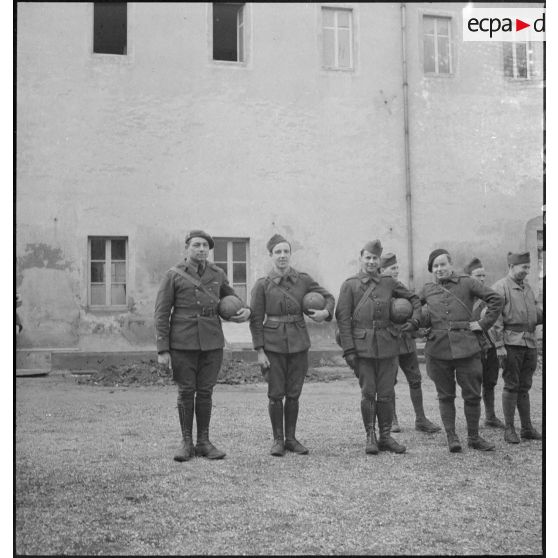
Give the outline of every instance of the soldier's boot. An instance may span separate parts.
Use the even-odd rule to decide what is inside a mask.
[[[515,429],[514,423],[515,411],[517,404],[517,393],[504,390],[502,393],[502,407],[504,416],[505,424],[504,440],[508,443],[519,444],[520,441]]]
[[[410,397],[415,413],[415,430],[430,433],[434,433],[440,431],[441,427],[431,422],[425,415],[423,404],[423,396],[420,384],[418,387],[410,387]]]
[[[298,441],[295,437],[296,427],[299,408],[299,404],[298,400],[292,399],[287,397],[285,401],[284,411],[285,427],[285,449],[287,450],[301,455],[308,454],[309,450]]]
[[[482,451],[491,451],[495,449],[495,444],[488,442],[479,435],[480,407],[480,401],[464,401],[464,410],[467,424],[468,436],[468,447]]]
[[[455,431],[455,420],[456,416],[454,400],[439,400],[439,406],[441,419],[446,433],[449,452],[453,453],[462,452],[462,447],[460,441]]]
[[[484,404],[485,412],[485,426],[495,428],[505,428],[504,423],[500,419],[496,417],[495,412],[495,405],[494,388],[483,388],[483,393],[482,395]]]
[[[391,401],[376,401],[379,426],[380,437],[378,441],[378,449],[381,451],[388,451],[396,453],[403,453],[406,451],[406,447],[400,444],[394,439],[390,435],[392,423],[393,406]]]
[[[283,425],[283,400],[269,400],[268,409],[272,427],[273,438],[274,442],[270,451],[270,454],[274,456],[284,456],[285,454],[284,432]]]
[[[209,440],[209,428],[212,406],[212,401],[211,397],[207,398],[202,398],[196,397],[195,408],[197,427],[197,443],[195,447],[196,455],[204,457],[208,459],[221,459],[225,457],[226,453],[216,448]]]
[[[530,397],[528,392],[519,392],[517,399],[517,407],[521,423],[521,428],[520,435],[522,439],[538,440],[542,440],[542,435],[531,425],[530,410]]]
[[[189,460],[195,456],[195,450],[192,438],[192,433],[194,409],[194,401],[193,398],[188,400],[180,399],[178,405],[179,418],[182,436],[182,440],[181,445],[176,452],[174,456],[174,460],[180,462],[184,462]]]
[[[392,419],[391,432],[393,432],[397,433],[401,432],[401,428],[399,424],[397,415],[396,414],[396,409],[395,396],[393,400],[392,411]]]
[[[376,406],[376,402],[369,399],[363,398],[361,401],[361,412],[366,435],[366,444],[365,453],[376,455],[379,451],[378,449],[375,431]]]

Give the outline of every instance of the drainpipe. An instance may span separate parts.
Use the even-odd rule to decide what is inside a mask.
[[[409,267],[409,288],[414,289],[414,260],[413,237],[412,206],[410,163],[409,134],[409,121],[407,63],[406,26],[406,2],[401,2],[401,28],[402,60],[403,97],[404,117],[404,143],[405,165],[405,185],[407,241],[407,259]]]

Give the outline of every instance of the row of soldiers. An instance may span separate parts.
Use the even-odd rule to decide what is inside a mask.
[[[299,400],[308,367],[310,341],[304,317],[302,300],[307,293],[317,292],[325,298],[325,308],[306,312],[317,323],[336,319],[344,358],[358,379],[361,390],[361,413],[366,435],[366,454],[388,451],[403,454],[407,449],[393,438],[395,410],[395,384],[399,365],[408,379],[416,429],[430,434],[441,430],[424,415],[421,380],[414,337],[421,326],[427,330],[425,352],[427,372],[436,386],[441,417],[450,452],[461,452],[462,446],[456,432],[456,384],[462,389],[469,447],[487,452],[496,446],[479,436],[481,389],[485,404],[487,426],[502,427],[494,411],[494,390],[500,365],[503,369],[504,440],[509,443],[520,443],[514,424],[516,407],[521,421],[521,439],[542,439],[530,422],[529,392],[537,362],[535,326],[542,321],[542,313],[525,278],[530,268],[529,253],[508,254],[509,274],[490,288],[484,285],[484,268],[476,258],[466,268],[467,273],[455,273],[449,251],[440,248],[430,253],[427,266],[434,280],[425,284],[418,296],[398,281],[398,263],[395,254],[384,254],[380,240],[369,241],[359,253],[359,272],[342,283],[338,300],[306,273],[291,267],[291,243],[278,233],[266,244],[273,269],[253,285],[250,306],[244,305],[230,320],[239,323],[249,320],[254,349],[268,385],[268,407],[273,436],[271,455],[282,456],[288,451],[307,455],[308,449],[296,439]],[[186,237],[186,259],[166,272],[157,294],[155,317],[159,362],[172,368],[173,378],[178,388],[178,412],[183,439],[174,459],[185,462],[197,455],[214,460],[226,455],[209,441],[212,394],[223,358],[224,339],[217,305],[224,296],[236,295],[223,270],[207,260],[215,241],[203,230],[193,230]],[[390,305],[393,298],[406,298],[412,306],[412,316],[399,327],[390,320]],[[193,418],[197,422],[197,444],[193,443]]]

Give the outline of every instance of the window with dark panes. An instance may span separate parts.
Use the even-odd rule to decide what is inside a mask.
[[[433,16],[425,16],[423,18],[423,22],[424,62],[424,69],[425,73],[434,74],[450,74],[452,71],[451,46],[451,19],[447,17]]]
[[[94,2],[94,39],[93,52],[98,53],[124,55],[127,53],[127,2]]]
[[[348,9],[327,8],[322,7],[322,42],[323,56],[322,63],[324,68],[331,69],[353,69],[353,37],[352,10]]]
[[[225,272],[231,285],[242,300],[247,303],[248,284],[247,284],[248,244],[248,239],[224,238],[214,238],[213,260],[215,264],[222,268]]]
[[[532,76],[532,69],[533,61],[531,44],[526,42],[503,42],[504,71],[504,76],[517,79],[530,79]]]
[[[127,286],[127,239],[123,237],[116,238],[100,237],[89,237],[89,267],[90,271],[89,290],[89,305],[106,307],[117,306],[125,306],[127,302],[126,290]]]
[[[244,4],[232,3],[213,3],[213,59],[217,60],[239,62],[245,61],[244,12]]]

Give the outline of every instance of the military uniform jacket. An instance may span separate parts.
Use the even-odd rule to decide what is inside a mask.
[[[361,271],[358,275],[349,278],[342,284],[335,313],[344,355],[355,352],[359,357],[380,359],[393,357],[400,354],[400,330],[390,319],[390,303],[392,298],[407,298],[413,306],[413,313],[412,318],[418,323],[420,319],[420,302],[417,296],[410,291],[400,282],[387,275],[370,275]],[[372,291],[356,317],[352,315],[371,282],[375,285]]]
[[[255,350],[262,348],[266,351],[281,353],[296,353],[310,349],[310,341],[302,311],[302,299],[308,292],[315,292],[321,294],[326,300],[326,309],[330,314],[326,321],[332,320],[335,303],[334,297],[307,274],[291,268],[284,277],[273,270],[265,277],[258,279],[251,292],[251,309],[250,328]],[[276,286],[277,283],[286,290],[298,301],[298,305]],[[275,321],[272,317],[279,317],[285,321]],[[272,319],[265,318],[270,315]]]
[[[487,303],[487,310],[485,316],[477,322],[486,333],[494,323],[500,313],[503,303],[502,297],[478,281],[467,275],[459,275],[453,274],[441,284],[430,282],[425,284],[420,294],[421,303],[427,304],[431,328],[428,334],[425,349],[425,354],[441,360],[450,360],[470,357],[479,353],[481,349],[477,335],[469,329],[469,323],[474,320],[472,316],[473,306],[477,297]],[[442,286],[450,292],[443,291]]]
[[[513,345],[533,348],[537,348],[535,328],[538,323],[542,323],[542,312],[538,311],[534,294],[529,284],[524,281],[521,286],[510,277],[506,276],[498,281],[491,287],[504,298],[504,304],[501,316],[497,320],[493,328],[495,344],[497,348],[507,345]]]
[[[163,352],[171,349],[186,350],[200,350],[205,351],[224,348],[224,339],[220,319],[217,312],[218,304],[199,288],[172,270],[167,270],[157,293],[155,308],[155,321],[157,352]],[[217,299],[230,295],[236,296],[234,289],[230,286],[223,270],[214,264],[207,262],[202,276],[198,276],[197,267],[186,260],[175,266],[200,281]]]

